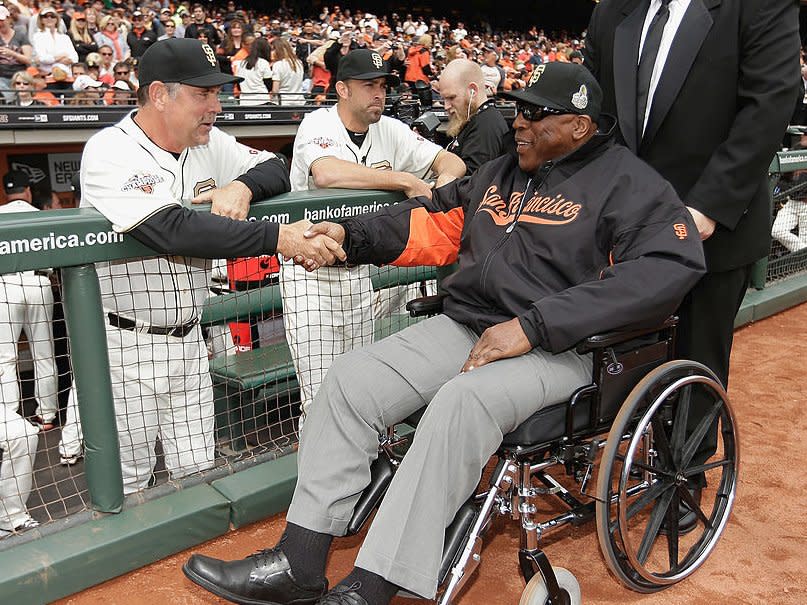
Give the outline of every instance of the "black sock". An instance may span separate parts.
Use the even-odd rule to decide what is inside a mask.
[[[388,581],[381,576],[358,567],[354,567],[350,574],[338,584],[341,586],[345,586],[349,587],[365,599],[369,605],[388,605],[400,588],[396,585]]]
[[[301,584],[310,585],[321,583],[325,576],[326,561],[333,536],[307,529],[288,522],[284,534],[279,543],[280,548],[285,553],[295,577]]]

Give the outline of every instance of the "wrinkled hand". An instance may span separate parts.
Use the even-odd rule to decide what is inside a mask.
[[[485,330],[471,351],[468,358],[460,371],[466,372],[500,359],[515,357],[527,353],[533,348],[522,328],[518,318],[495,325]]]
[[[203,193],[193,199],[192,203],[196,204],[212,202],[211,213],[237,220],[243,220],[247,217],[252,194],[248,187],[239,181],[234,181],[227,186],[210,190]]]
[[[716,227],[716,223],[715,221],[698,210],[692,207],[686,206],[692,216],[698,230],[701,240],[705,240],[712,236]]]
[[[346,257],[345,253],[341,246],[344,236],[338,241],[324,233],[307,233],[312,226],[311,221],[304,220],[288,225],[280,225],[277,250],[285,257],[293,259],[295,263],[301,265],[306,271],[312,271],[322,266],[332,265],[337,260],[344,261]]]

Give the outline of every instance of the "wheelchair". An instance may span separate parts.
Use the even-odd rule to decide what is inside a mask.
[[[543,536],[568,525],[579,526],[594,519],[601,552],[610,571],[624,586],[641,593],[653,593],[683,580],[698,569],[714,549],[728,521],[736,494],[739,454],[737,428],[728,396],[719,379],[707,367],[692,361],[674,359],[676,318],[672,317],[656,327],[607,333],[590,337],[576,347],[579,354],[592,354],[593,365],[591,383],[578,389],[567,402],[541,409],[503,438],[489,482],[465,502],[446,531],[436,602],[442,605],[450,605],[481,561],[483,537],[496,516],[510,517],[521,524],[519,562],[526,585],[518,605],[578,605],[582,602],[579,584],[570,570],[552,567],[539,545]],[[371,481],[360,497],[347,532],[357,534],[385,494],[409,441],[398,436],[394,427],[380,437],[379,455],[371,468]],[[715,422],[717,428],[718,452],[702,465],[692,462],[699,446]],[[434,315],[442,310],[441,295],[409,301],[407,308],[412,316]],[[555,500],[565,512],[544,520],[538,519],[539,498]],[[701,500],[693,495],[692,481],[699,477],[706,478]],[[688,508],[693,526],[679,529],[679,517]],[[700,422],[690,421],[690,413],[696,404],[703,411]],[[556,468],[563,472],[562,481],[548,473]],[[422,411],[404,422],[414,427]]]

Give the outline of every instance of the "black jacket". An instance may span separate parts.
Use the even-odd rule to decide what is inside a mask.
[[[674,311],[684,295],[704,271],[703,250],[693,221],[669,184],[623,146],[615,145],[609,135],[599,135],[569,156],[545,164],[534,176],[520,170],[517,159],[511,152],[482,166],[474,174],[435,190],[432,199],[414,198],[375,213],[347,219],[345,247],[349,262],[400,265],[446,265],[459,260],[458,270],[445,281],[445,314],[479,333],[491,326],[517,317],[531,343],[553,352],[566,350],[591,334],[623,327],[658,322]]]
[[[458,155],[464,162],[467,168],[466,175],[470,175],[481,165],[501,155],[504,149],[504,138],[509,129],[505,120],[501,113],[494,105],[494,101],[491,99],[482,104],[456,137],[446,146],[447,150]]]
[[[618,115],[620,139],[671,183],[683,201],[718,222],[716,231],[704,244],[709,271],[724,271],[746,265],[769,253],[771,213],[767,174],[769,165],[779,145],[797,99],[800,78],[799,63],[798,1],[794,0],[692,0],[677,33],[657,88],[644,140],[638,143],[636,108],[636,80],[638,47],[648,3],[642,0],[604,0],[595,6],[586,37],[585,62],[604,89],[603,111]]]

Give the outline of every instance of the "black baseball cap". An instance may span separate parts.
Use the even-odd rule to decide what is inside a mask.
[[[215,52],[212,47],[194,38],[171,38],[153,43],[141,57],[139,64],[139,78],[140,86],[146,86],[155,81],[170,83],[177,82],[203,88],[218,86],[229,83],[240,82],[243,78],[221,72]]]
[[[30,178],[28,174],[19,170],[11,170],[3,176],[3,187],[5,192],[8,193],[11,191],[19,189],[23,189],[30,186]]]
[[[385,77],[388,86],[398,86],[400,79],[395,75],[388,72],[382,57],[378,52],[368,49],[356,49],[351,51],[340,59],[337,71],[337,81],[344,81],[349,79],[362,80],[368,80]]]
[[[526,88],[523,90],[500,93],[502,97],[538,106],[543,106],[573,114],[588,115],[596,122],[600,117],[603,95],[602,90],[590,71],[582,65],[571,63],[551,62],[535,66]]]

